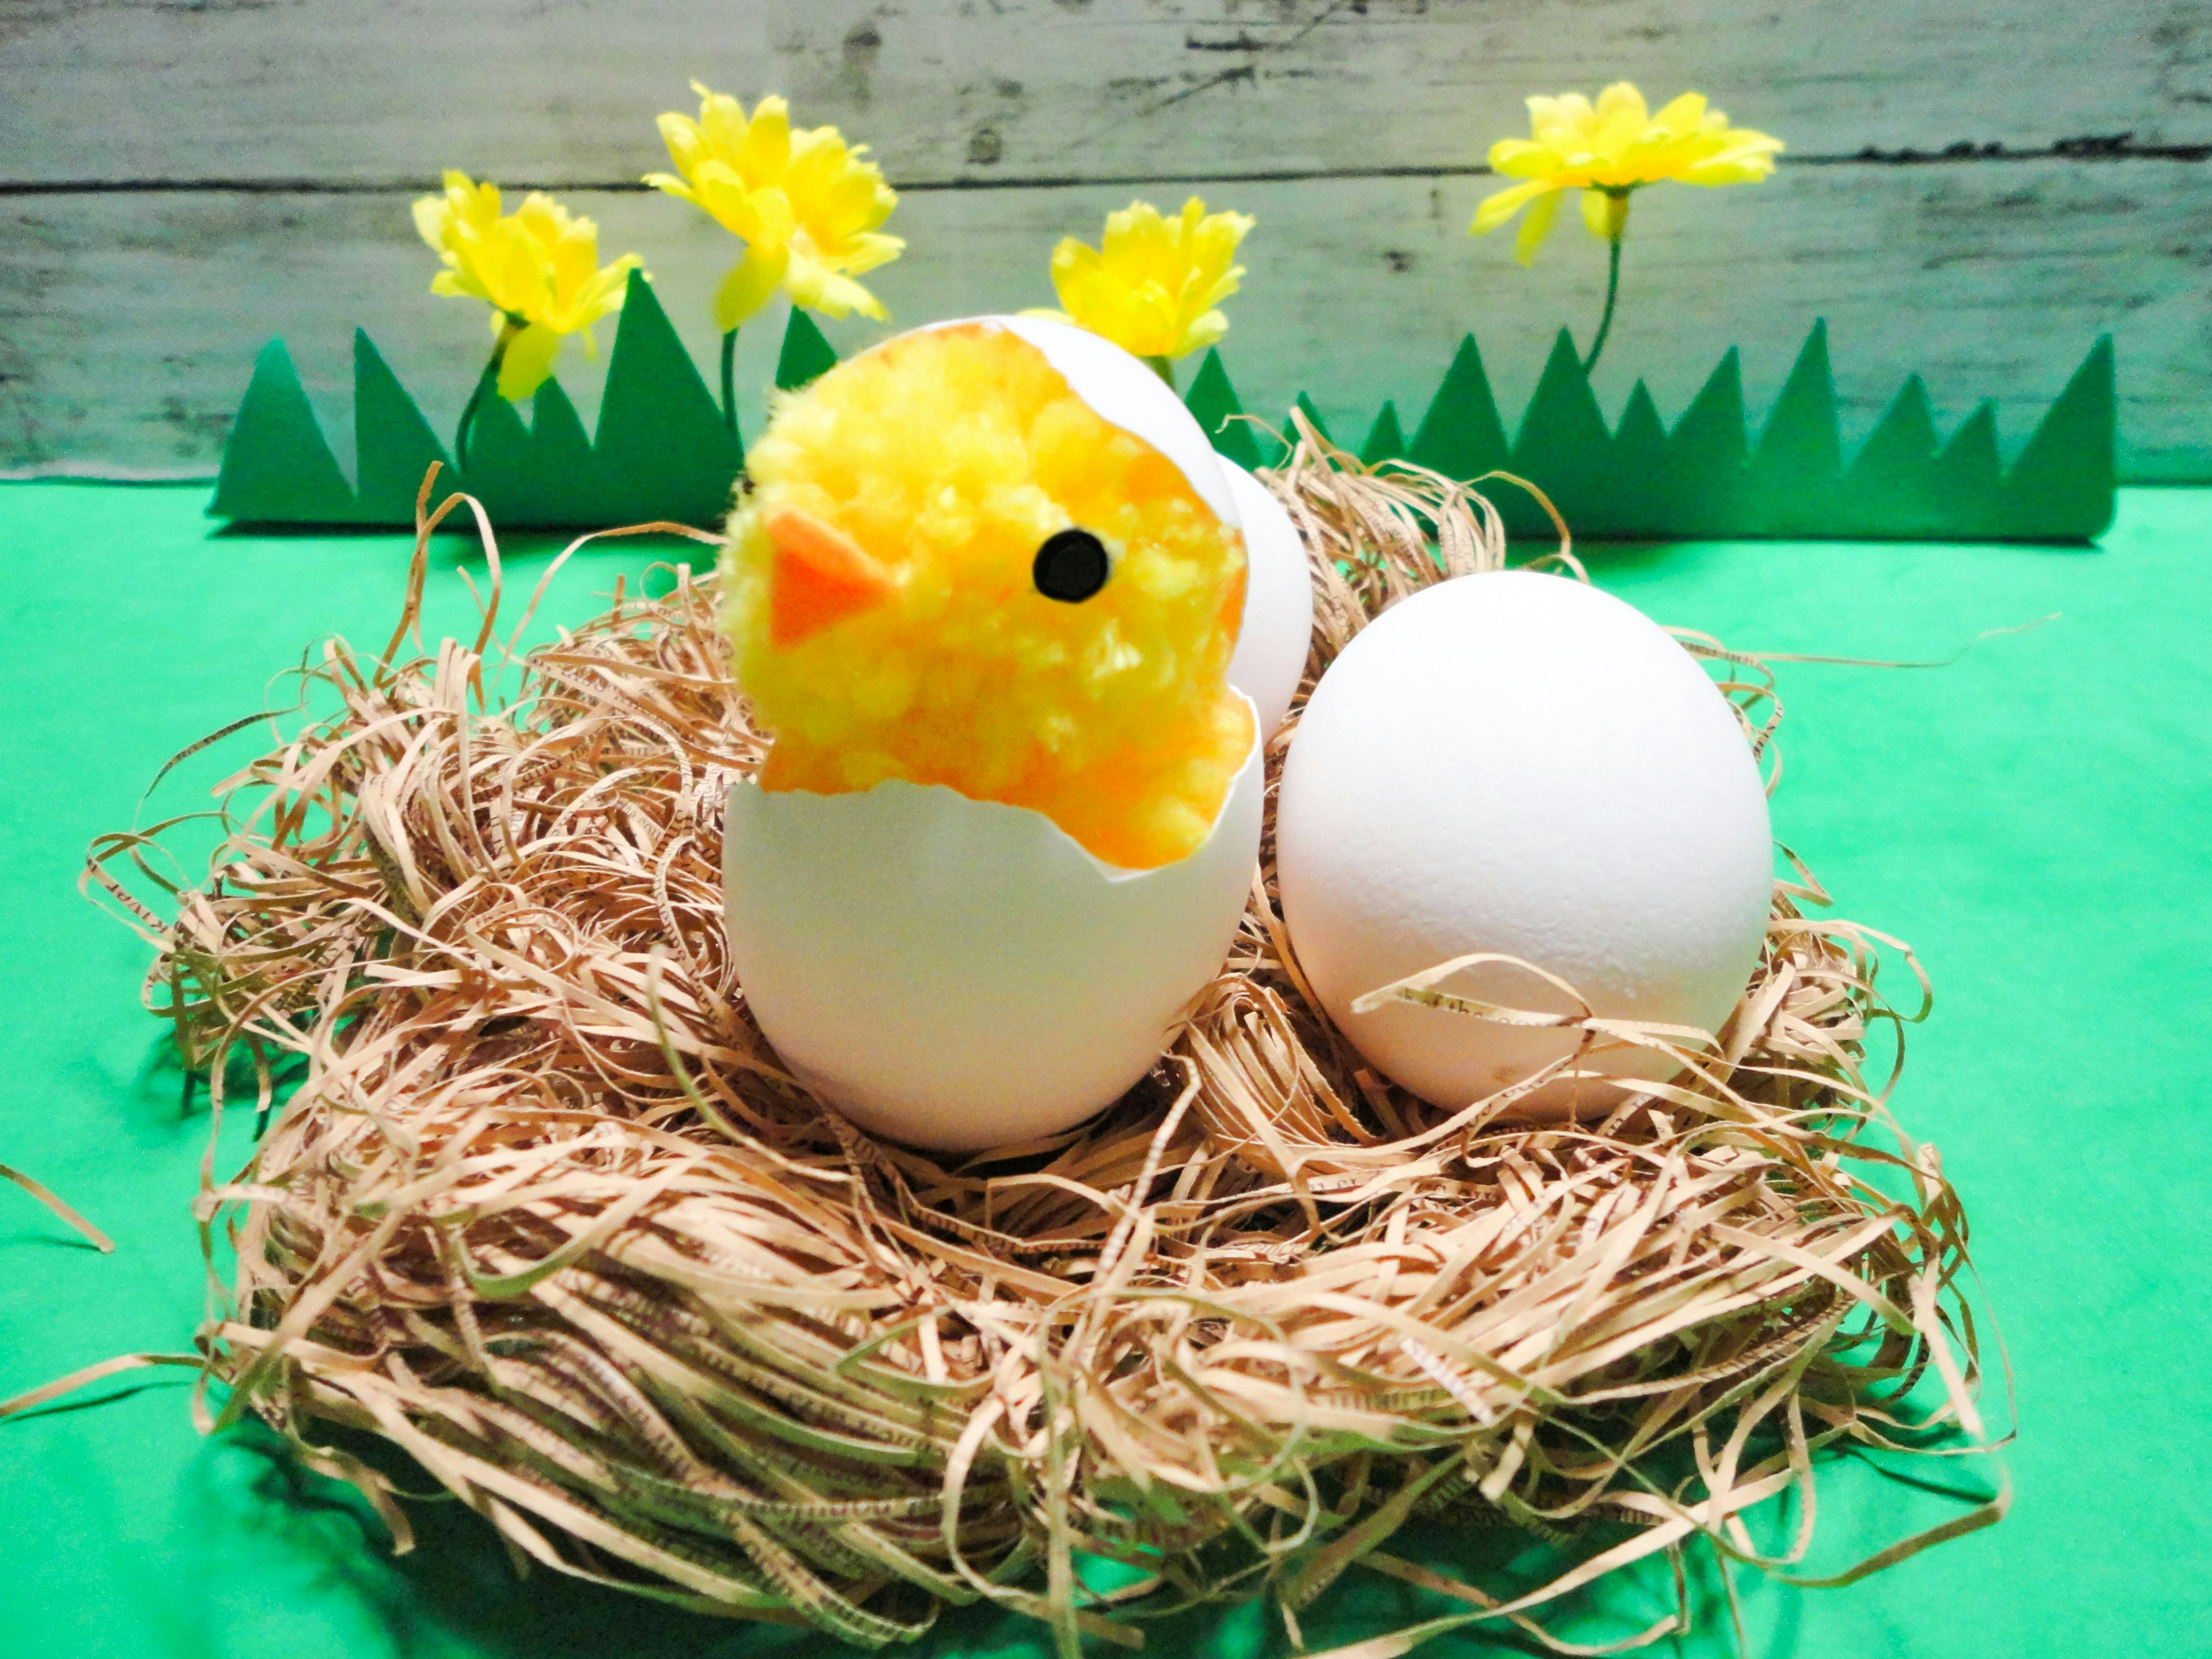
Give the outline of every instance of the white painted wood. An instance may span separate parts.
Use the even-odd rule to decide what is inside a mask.
[[[1776,132],[1808,155],[1988,142],[2037,149],[2072,136],[2130,131],[2144,143],[2212,143],[2212,9],[2201,0],[2027,3],[2000,0],[219,0],[167,7],[131,0],[50,0],[0,9],[0,152],[10,179],[426,178],[457,164],[504,176],[616,182],[662,163],[651,116],[687,104],[692,76],[744,96],[785,91],[806,122],[833,121],[876,147],[894,178],[908,180],[1477,164],[1491,140],[1522,125],[1523,96],[1630,76],[1656,97],[1698,86],[1741,122]]]
[[[1671,417],[1729,343],[1741,343],[1753,410],[1772,398],[1813,316],[1826,314],[1853,438],[1917,368],[1948,420],[1990,395],[2014,445],[2100,331],[2119,337],[2124,470],[2134,478],[2210,478],[2212,167],[2200,159],[1990,158],[1922,167],[1805,159],[1986,143],[2038,152],[2084,136],[2131,133],[2136,148],[2212,146],[2212,3],[1989,6],[1964,0],[721,0],[233,3],[0,3],[0,466],[210,470],[259,343],[285,334],[346,455],[350,325],[364,323],[441,427],[450,427],[486,343],[477,308],[425,293],[431,262],[408,226],[408,197],[447,164],[507,180],[619,182],[662,161],[650,117],[687,103],[690,75],[744,94],[787,90],[802,121],[836,121],[909,187],[892,224],[911,251],[874,279],[899,320],[1050,302],[1047,251],[1139,191],[1127,181],[974,189],[1016,180],[1318,176],[1199,185],[1210,201],[1258,215],[1225,354],[1249,399],[1273,413],[1302,386],[1352,441],[1387,395],[1411,428],[1462,331],[1479,329],[1510,420],[1525,398],[1556,325],[1595,322],[1603,263],[1570,213],[1532,272],[1514,266],[1506,239],[1462,234],[1490,178],[1372,174],[1466,167],[1522,121],[1519,97],[1631,75],[1656,95],[1697,84],[1741,121],[1781,134],[1799,160],[1765,185],[1723,191],[1657,191],[1638,198],[1622,315],[1599,380],[1612,411],[1640,372]],[[704,301],[732,245],[685,205],[653,196],[577,188],[564,198],[603,222],[605,251],[640,251],[702,366],[713,361]],[[295,181],[259,195],[147,188],[149,181]],[[746,336],[747,378],[766,379],[774,330]],[[598,371],[562,374],[589,415]],[[1142,192],[1171,207],[1186,187],[1157,183]]]
[[[1864,434],[1910,369],[1922,371],[1947,422],[1995,392],[2008,441],[2018,443],[2102,327],[2118,326],[2125,459],[2136,477],[2212,477],[2200,356],[2212,313],[2202,279],[2203,211],[2166,185],[2173,164],[2132,161],[2087,169],[2045,161],[1999,168],[1887,170],[1875,191],[1845,169],[1803,169],[1745,191],[1652,192],[1635,208],[1621,312],[1598,380],[1610,413],[1643,374],[1669,419],[1680,411],[1729,343],[1740,343],[1753,411],[1771,401],[1814,316],[1828,316],[1850,441]],[[432,260],[412,236],[403,198],[24,198],[0,204],[0,452],[25,463],[90,457],[134,466],[210,466],[259,344],[284,334],[325,416],[343,434],[349,395],[350,324],[363,323],[441,428],[449,428],[488,344],[479,307],[427,294]],[[1224,356],[1255,408],[1277,411],[1303,386],[1343,438],[1357,442],[1383,397],[1394,397],[1410,430],[1464,329],[1479,330],[1509,420],[1524,403],[1558,325],[1589,331],[1601,298],[1601,246],[1567,222],[1532,270],[1516,266],[1503,237],[1471,241],[1462,230],[1488,179],[1248,184],[1219,195],[1258,218]],[[1052,190],[913,195],[898,211],[911,252],[876,275],[895,322],[1053,303],[1045,264],[1053,240],[1127,200],[1127,189],[1094,185]],[[600,218],[604,252],[640,249],[702,369],[714,362],[707,299],[734,245],[684,204],[652,197],[579,193],[573,205]],[[741,366],[748,386],[767,380],[780,322],[748,331]],[[568,359],[562,378],[590,417],[600,368]],[[857,319],[829,330],[847,348],[882,331]]]

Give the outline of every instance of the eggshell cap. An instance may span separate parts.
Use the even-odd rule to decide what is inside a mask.
[[[1138,357],[1096,333],[1053,319],[1010,315],[988,315],[926,325],[930,329],[983,325],[1006,330],[1037,349],[1080,398],[1101,418],[1142,439],[1177,467],[1193,489],[1225,526],[1241,527],[1236,496],[1200,423],[1165,382]]]
[[[1678,642],[1627,603],[1570,579],[1522,571],[1464,575],[1396,604],[1353,640],[1316,684],[1287,754],[1276,810],[1276,847],[1284,915],[1299,962],[1332,1018],[1377,1069],[1437,1105],[1454,1109],[1486,1097],[1574,1048],[1578,1032],[1507,1026],[1446,1011],[1397,1002],[1356,1014],[1350,1005],[1363,994],[1463,955],[1490,951],[1528,960],[1577,986],[1599,1016],[1718,1030],[1741,995],[1758,958],[1771,900],[1772,851],[1765,794],[1747,741],[1727,701]],[[1534,975],[1496,963],[1465,970],[1437,988],[1510,1006],[1565,1013],[1574,1005]],[[1520,1104],[1522,1116],[1611,1110],[1625,1096],[1611,1085],[1554,1082]],[[1662,1079],[1679,1067],[1654,1050],[1617,1047],[1584,1055],[1584,1070]]]
[[[1014,1144],[1067,1128],[1118,1098],[1155,1064],[1176,1016],[1219,971],[1249,892],[1260,840],[1266,780],[1257,735],[1206,842],[1176,863],[1134,872],[1104,865],[1040,813],[898,780],[854,793],[767,793],[748,781],[731,787],[725,824],[725,905],[738,976],[757,1022],[796,1078],[874,1133],[957,1152]]]
[[[1237,643],[1226,677],[1231,684],[1250,698],[1257,711],[1262,736],[1273,733],[1284,719],[1304,672],[1310,647],[1314,611],[1313,586],[1305,546],[1287,512],[1264,484],[1231,459],[1217,458],[1237,503],[1248,556],[1246,594]]]

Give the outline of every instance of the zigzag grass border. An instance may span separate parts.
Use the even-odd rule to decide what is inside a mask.
[[[2111,337],[2099,339],[2009,469],[2000,459],[1994,404],[1985,401],[1945,441],[1938,433],[1922,377],[1911,375],[1867,442],[1845,462],[1824,322],[1816,322],[1754,442],[1745,410],[1739,353],[1732,347],[1671,429],[1639,380],[1617,426],[1607,426],[1568,331],[1561,330],[1532,399],[1509,437],[1474,337],[1468,335],[1410,439],[1386,401],[1358,451],[1363,460],[1403,459],[1462,479],[1503,469],[1536,482],[1581,537],[2085,541],[2110,525],[2117,489],[2115,368]],[[720,520],[744,455],[646,279],[633,273],[618,326],[596,435],[590,435],[556,380],[535,393],[530,423],[505,399],[486,398],[474,430],[470,469],[445,477],[479,497],[500,527],[590,528],[659,519],[705,526]],[[312,411],[282,340],[264,347],[225,452],[210,515],[238,523],[408,526],[423,471],[452,458],[365,332],[355,331],[356,469],[349,483]],[[1249,421],[1218,353],[1209,350],[1186,398],[1221,453],[1251,468],[1279,459],[1283,445]],[[804,312],[793,311],[781,349],[776,384],[800,386],[836,362],[836,353]],[[1515,534],[1546,533],[1541,511],[1508,491],[1500,501]],[[1310,398],[1297,404],[1326,433]]]
[[[1358,453],[1364,463],[1401,459],[1463,480],[1499,469],[1531,479],[1552,497],[1577,535],[1644,539],[1741,538],[2084,541],[2098,536],[2112,523],[2117,488],[2115,356],[2110,335],[2098,339],[2009,469],[2001,464],[1994,402],[1984,400],[1945,441],[1938,434],[1923,377],[1911,374],[1867,441],[1845,464],[1825,321],[1816,322],[1754,443],[1749,434],[1738,349],[1730,348],[1673,428],[1664,426],[1646,384],[1638,380],[1617,427],[1607,427],[1569,331],[1560,331],[1534,395],[1509,438],[1474,335],[1468,335],[1412,438],[1405,437],[1394,402],[1385,402]],[[1218,353],[1208,353],[1187,399],[1222,452],[1250,467],[1273,462],[1291,438],[1273,439],[1248,421]],[[1516,535],[1547,535],[1551,525],[1534,502],[1505,491],[1499,502]],[[1296,404],[1325,436],[1328,429],[1304,392]]]

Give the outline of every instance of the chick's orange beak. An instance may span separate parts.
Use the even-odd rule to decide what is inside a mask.
[[[769,637],[772,647],[781,648],[799,643],[824,628],[878,604],[893,590],[892,574],[844,532],[799,509],[778,507],[769,513],[763,526],[771,550]]]

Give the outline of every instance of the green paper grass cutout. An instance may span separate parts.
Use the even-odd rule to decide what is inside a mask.
[[[792,310],[780,354],[774,384],[781,392],[801,388],[837,364],[837,354],[807,313],[795,307]]]
[[[458,473],[442,441],[364,332],[355,333],[356,484],[348,483],[307,402],[282,340],[264,347],[223,458],[210,515],[235,522],[412,526],[416,496],[429,463],[444,462],[437,493],[458,488],[478,497],[501,527],[601,528],[661,519],[710,527],[724,518],[744,453],[641,272],[631,272],[612,349],[596,437],[589,434],[558,380],[550,380],[532,396],[528,425],[516,405],[494,395],[484,398],[471,435],[471,467]],[[835,354],[805,316],[796,312],[782,351],[784,366],[835,362]]]
[[[1385,403],[1358,450],[1363,463],[1402,459],[1465,480],[1501,469],[1530,479],[1550,495],[1579,537],[2087,541],[2110,525],[2115,504],[2115,368],[2111,337],[2099,339],[2009,469],[2001,464],[1994,404],[1984,402],[1944,441],[1920,376],[1911,376],[1856,454],[1843,453],[1825,321],[1815,325],[1754,441],[1747,416],[1738,351],[1731,347],[1671,429],[1641,380],[1609,428],[1567,331],[1559,332],[1531,400],[1509,437],[1474,335],[1466,337],[1409,440],[1394,403]],[[411,526],[415,495],[431,461],[448,463],[440,487],[468,489],[501,527],[600,528],[658,519],[710,526],[723,518],[744,454],[641,273],[631,273],[595,437],[555,380],[534,394],[528,425],[515,405],[489,396],[477,416],[468,473],[455,475],[442,442],[364,332],[355,333],[356,484],[347,482],[313,415],[281,340],[263,349],[226,450],[210,515],[238,522]],[[1185,399],[1219,453],[1250,469],[1280,461],[1291,438],[1249,418],[1218,352],[1208,350]],[[838,360],[812,319],[794,309],[784,336],[775,383],[785,391],[808,384]],[[1493,496],[1515,535],[1548,533],[1542,509],[1516,489],[1498,488]],[[1328,430],[1304,392],[1296,405],[1325,437]]]
[[[1731,347],[1670,431],[1643,381],[1636,383],[1617,426],[1608,428],[1568,331],[1559,332],[1530,401],[1510,440],[1473,334],[1466,337],[1410,441],[1403,438],[1395,404],[1386,404],[1358,453],[1364,464],[1401,459],[1463,480],[1502,470],[1530,479],[1556,503],[1577,536],[1644,539],[1742,538],[2084,541],[2110,526],[2115,507],[2116,395],[2112,340],[2099,338],[2008,471],[2001,465],[1994,404],[1984,401],[1944,443],[1938,436],[1923,380],[1912,375],[1863,446],[1845,461],[1824,321],[1815,324],[1754,443],[1745,408],[1739,353]],[[1210,353],[1187,401],[1223,453],[1249,465],[1251,424],[1230,419],[1242,406],[1217,355]],[[1499,486],[1492,494],[1514,535],[1550,534],[1542,508],[1516,489]],[[1328,435],[1304,392],[1296,402],[1323,437]],[[1282,440],[1265,434],[1273,462],[1291,434],[1287,425]],[[1244,454],[1226,441],[1232,428],[1248,434]]]
[[[1186,398],[1186,406],[1200,422],[1217,452],[1251,471],[1264,464],[1260,441],[1253,423],[1244,417],[1244,412],[1224,368],[1218,350],[1209,349]]]

